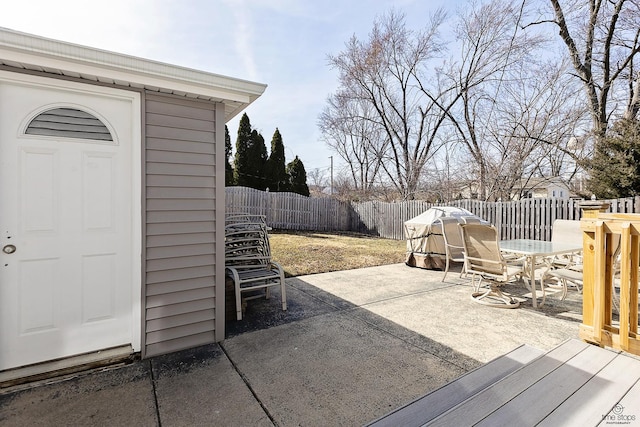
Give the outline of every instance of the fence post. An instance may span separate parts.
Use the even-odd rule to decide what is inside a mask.
[[[597,265],[598,261],[596,258],[596,231],[594,227],[599,213],[604,213],[611,206],[607,203],[588,201],[583,203],[579,206],[582,210],[582,220],[581,227],[583,231],[583,266],[583,325],[592,328],[592,337],[580,334],[582,338],[588,341],[597,340],[598,330],[602,331],[597,324],[603,319],[596,319],[596,296],[600,299],[600,295],[595,294],[599,291],[595,288],[598,281],[597,275],[604,275],[602,268]],[[601,317],[603,312],[599,311]]]

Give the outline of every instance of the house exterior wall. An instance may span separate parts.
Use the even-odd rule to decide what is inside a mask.
[[[222,104],[147,93],[145,97],[144,117],[145,123],[145,208],[143,224],[144,228],[143,331],[143,358],[222,340],[224,336],[224,182],[216,179],[216,171],[223,171],[224,144],[216,144],[217,135],[224,139],[224,108]]]
[[[124,90],[137,93],[134,135],[138,144],[133,160],[135,167],[130,183],[134,196],[131,202],[133,221],[137,229],[132,237],[134,243],[134,292],[139,292],[133,301],[134,327],[139,328],[133,344],[146,357],[222,340],[225,332],[224,227],[225,194],[224,181],[224,122],[238,114],[264,92],[266,85],[110,52],[101,51],[0,28],[0,70],[86,84]]]
[[[538,187],[540,188],[535,188],[531,190],[532,196],[534,198],[544,198],[548,197],[548,192],[549,192],[548,188],[544,187]]]
[[[539,186],[529,190],[531,197],[536,198],[552,198],[550,197],[565,199],[569,199],[570,192],[566,186],[559,185],[552,183],[547,183],[549,184]]]
[[[552,185],[547,189],[546,196],[547,197],[553,197],[563,199],[569,199],[570,195],[570,192],[568,188],[569,187],[557,185]]]
[[[109,86],[141,93],[142,105],[142,211],[139,219],[142,223],[142,251],[141,328],[142,356],[147,357],[218,341],[224,339],[225,320],[224,297],[224,238],[215,238],[224,235],[224,177],[220,182],[216,178],[216,171],[224,171],[224,143],[216,143],[217,136],[224,138],[224,104],[150,92],[116,85],[111,85],[29,71],[15,70],[15,72],[76,81],[90,85]]]

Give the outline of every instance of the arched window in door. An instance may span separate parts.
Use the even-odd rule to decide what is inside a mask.
[[[93,115],[84,111],[73,108],[54,108],[41,113],[32,120],[27,127],[25,134],[73,138],[106,141],[113,141],[113,138],[109,130],[102,121]]]

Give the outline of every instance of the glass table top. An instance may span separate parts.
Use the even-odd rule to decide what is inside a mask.
[[[579,246],[574,244],[563,242],[553,242],[528,239],[518,239],[514,240],[499,241],[500,249],[503,251],[526,255],[552,255],[582,251],[582,245]]]

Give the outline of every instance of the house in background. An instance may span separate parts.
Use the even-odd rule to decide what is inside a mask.
[[[0,28],[0,215],[2,258],[0,278],[0,371],[107,349],[118,354],[140,353],[144,358],[225,339],[224,279],[224,124],[263,94],[266,85],[53,40]]]
[[[549,198],[570,199],[570,190],[566,183],[559,177],[532,177],[527,180],[523,180],[520,189],[520,194],[513,194],[513,200],[518,200],[524,198]]]
[[[526,179],[522,179],[519,186],[514,187],[508,197],[509,200],[520,200],[530,198],[552,198],[569,199],[571,196],[571,191],[564,180],[559,177],[533,177]],[[479,185],[476,181],[463,184],[454,192],[458,194],[458,198],[465,198],[474,199],[478,198],[479,190]],[[507,201],[507,197],[498,200]]]

